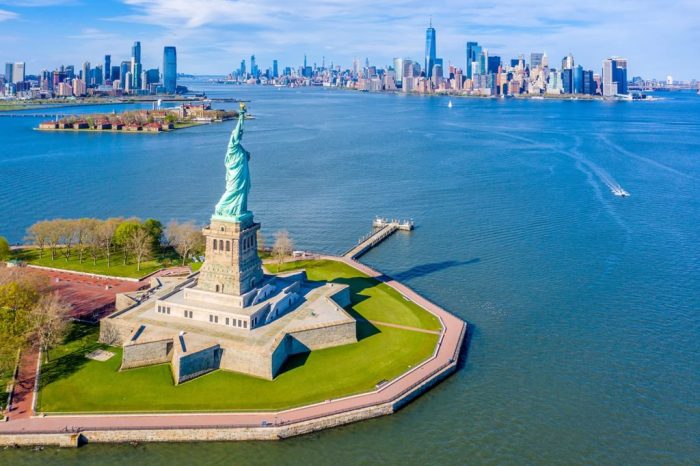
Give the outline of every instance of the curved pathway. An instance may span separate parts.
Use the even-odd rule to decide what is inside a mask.
[[[325,259],[343,262],[399,291],[404,296],[438,317],[444,326],[433,357],[372,392],[276,412],[234,413],[127,414],[115,415],[96,414],[92,415],[62,415],[24,419],[15,419],[0,425],[0,434],[65,432],[78,431],[182,429],[211,428],[278,427],[355,411],[365,408],[398,402],[425,384],[455,369],[466,332],[466,323],[423,297],[408,287],[354,260],[332,256],[321,256]]]

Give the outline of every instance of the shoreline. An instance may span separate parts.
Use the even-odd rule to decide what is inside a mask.
[[[163,442],[253,440],[276,440],[292,437],[394,413],[458,370],[469,327],[466,322],[423,297],[405,285],[359,262],[345,257],[320,255],[320,259],[339,261],[391,287],[439,319],[442,325],[440,337],[431,357],[375,390],[279,411],[257,411],[218,413],[204,412],[178,412],[150,414],[139,413],[106,415],[97,413],[79,415],[61,414],[34,415],[28,419],[10,420],[0,425],[0,445],[10,446],[53,445],[64,447],[76,447],[86,443]]]

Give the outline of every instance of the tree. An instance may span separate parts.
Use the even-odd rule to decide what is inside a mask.
[[[128,260],[128,256],[131,251],[130,246],[129,238],[134,234],[135,230],[139,229],[141,226],[139,221],[135,219],[130,219],[122,222],[115,230],[114,239],[115,244],[122,248],[123,256],[123,264],[126,265]]]
[[[47,239],[49,226],[49,222],[45,221],[37,222],[28,228],[27,233],[27,241],[34,244],[39,248],[40,258],[43,258],[43,252]]]
[[[40,298],[32,310],[30,315],[32,328],[40,345],[46,356],[46,361],[49,361],[49,350],[62,342],[67,332],[69,323],[70,306],[61,300],[56,292],[46,294]]]
[[[160,252],[161,248],[161,244],[163,239],[164,228],[162,223],[155,219],[150,218],[144,221],[142,225],[146,230],[148,232],[151,239],[151,244],[152,254],[156,255]]]
[[[204,243],[204,239],[200,229],[194,223],[190,222],[181,224],[175,221],[168,223],[167,232],[168,242],[178,253],[181,257],[183,267],[186,263],[187,258],[191,253],[202,250]]]
[[[97,219],[86,219],[86,236],[84,242],[89,255],[93,261],[93,266],[95,266],[102,247],[100,233],[104,222]]]
[[[277,268],[278,270],[284,260],[284,258],[292,254],[293,243],[286,230],[280,230],[275,235],[275,240],[272,251],[273,255],[277,260]]]
[[[124,220],[120,218],[109,218],[101,223],[98,232],[98,240],[102,251],[104,252],[107,259],[107,266],[111,267],[111,257],[115,241],[115,232],[120,223]]]
[[[49,221],[46,222],[46,241],[50,249],[51,253],[51,257],[52,261],[55,260],[56,256],[62,237],[63,232],[60,226],[62,221],[60,218],[55,220]]]
[[[78,252],[79,259],[79,263],[83,262],[85,252],[88,247],[87,241],[89,233],[89,230],[94,219],[82,218],[74,221],[74,232],[75,246]]]
[[[39,300],[41,292],[48,288],[48,284],[45,278],[35,274],[30,274],[23,270],[13,269],[0,269],[0,372],[5,372],[13,367],[18,349],[22,347],[28,340],[31,332],[30,312]]]
[[[152,250],[152,238],[147,229],[144,226],[140,225],[136,228],[131,230],[126,239],[126,245],[130,251],[134,254],[137,260],[137,270],[140,271],[140,266],[142,261],[149,256]]]
[[[62,254],[67,262],[70,258],[72,245],[75,240],[76,232],[76,221],[71,219],[63,219],[61,220],[56,220],[56,224],[55,228],[60,232],[60,242],[63,246]]]
[[[8,240],[4,237],[0,236],[0,261],[5,261],[9,259],[11,255],[11,251],[10,246]]]

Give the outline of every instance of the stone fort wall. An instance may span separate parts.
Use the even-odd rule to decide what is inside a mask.
[[[173,354],[173,343],[172,339],[165,339],[163,340],[133,344],[128,344],[123,347],[123,353],[121,369],[126,369],[143,366],[170,362]]]

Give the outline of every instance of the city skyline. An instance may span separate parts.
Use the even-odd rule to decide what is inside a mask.
[[[26,62],[26,74],[36,74],[42,69],[100,59],[107,53],[115,59],[128,55],[135,38],[145,44],[142,62],[161,63],[163,46],[173,45],[178,48],[179,71],[196,74],[225,74],[236,68],[241,58],[255,54],[261,68],[271,67],[274,59],[281,67],[299,65],[306,53],[309,64],[325,62],[349,67],[355,57],[383,66],[391,64],[394,57],[420,58],[425,48],[425,36],[415,32],[425,30],[432,17],[432,26],[439,30],[438,53],[445,69],[451,64],[465,70],[465,46],[467,41],[478,41],[481,46],[507,59],[542,51],[555,61],[573,52],[578,61],[597,71],[603,59],[610,55],[625,56],[633,65],[630,74],[662,79],[669,75],[682,81],[700,77],[699,65],[688,58],[699,34],[692,28],[695,18],[700,17],[700,6],[690,2],[678,2],[661,10],[639,1],[633,11],[629,2],[619,2],[615,5],[590,3],[586,6],[558,6],[546,9],[526,8],[511,0],[496,1],[491,8],[479,2],[467,6],[448,1],[437,13],[418,2],[403,2],[401,10],[389,5],[378,14],[358,3],[310,2],[292,12],[272,2],[258,2],[253,6],[225,0],[215,2],[142,0],[112,1],[89,5],[77,0],[24,0],[9,2],[0,0],[0,43],[6,44],[0,57],[1,62]],[[37,28],[45,35],[36,35]]]

